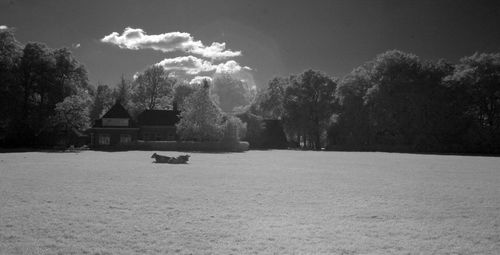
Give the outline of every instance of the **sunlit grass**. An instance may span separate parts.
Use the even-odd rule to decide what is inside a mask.
[[[157,253],[204,254],[247,254],[251,253],[308,254],[497,254],[500,249],[500,158],[401,154],[389,153],[271,151],[251,151],[244,153],[217,153],[211,154],[191,153],[189,165],[154,164],[150,157],[153,152],[135,151],[114,153],[86,151],[81,153],[0,153],[0,254],[153,254]],[[182,153],[162,152],[167,155],[176,156]]]

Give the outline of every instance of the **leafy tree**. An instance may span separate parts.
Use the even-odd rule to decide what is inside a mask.
[[[323,143],[322,141],[328,125],[328,122],[336,107],[334,99],[336,84],[335,80],[318,71],[308,70],[297,76],[290,78],[291,84],[287,87],[285,92],[284,107],[285,112],[284,116],[285,122],[285,126],[289,131],[297,136],[297,142],[302,141],[306,147],[318,150],[322,147]]]
[[[178,134],[182,140],[211,141],[220,141],[223,135],[223,124],[222,113],[219,107],[215,104],[210,96],[210,84],[205,80],[201,88],[198,89],[188,97],[186,99],[185,103],[183,104],[179,123],[176,125]]]
[[[338,115],[333,118],[328,133],[329,145],[342,145],[352,147],[356,147],[369,144],[370,133],[369,130],[369,115],[364,103],[364,97],[368,89],[371,85],[371,75],[370,64],[366,64],[355,69],[341,80],[337,87],[335,94],[335,99],[340,107]]]
[[[111,89],[106,85],[99,84],[97,87],[96,91],[95,91],[91,109],[90,110],[90,114],[89,116],[91,120],[96,120],[100,118],[102,114],[111,108],[114,103]]]
[[[464,115],[472,120],[472,125],[467,134],[469,146],[475,151],[479,150],[500,152],[500,53],[492,54],[488,54],[484,53],[480,54],[477,53],[471,56],[462,58],[452,74],[446,77],[445,81],[458,95],[461,101],[459,102],[464,108]]]
[[[54,88],[54,92],[51,97],[51,103],[56,104],[54,103],[62,101],[65,97],[76,94],[80,89],[87,90],[91,88],[88,83],[87,72],[83,65],[78,62],[72,55],[71,51],[65,47],[61,49],[57,49],[52,52],[53,57],[55,60],[55,67],[53,75],[54,79],[53,88]]]
[[[175,80],[169,76],[169,75],[161,66],[153,65],[138,75],[133,84],[131,100],[135,108],[139,110],[150,109],[167,109],[171,106],[172,100],[172,93]]]
[[[268,87],[260,93],[256,101],[258,109],[265,118],[274,119],[282,119],[284,112],[284,103],[285,93],[286,89],[289,84],[289,79],[280,77],[276,77],[269,81]]]
[[[70,51],[64,48],[53,50],[40,43],[29,43],[23,46],[16,41],[11,30],[1,30],[0,35],[0,90],[2,99],[0,104],[2,108],[8,108],[2,114],[1,128],[7,130],[6,138],[7,144],[24,146],[37,145],[38,137],[44,130],[50,126],[49,117],[55,113],[56,104],[60,102],[66,97],[76,94],[79,89],[89,89],[86,70],[72,56]]]
[[[247,128],[247,124],[242,122],[243,121],[239,118],[234,116],[227,116],[223,126],[224,130],[224,135],[222,141],[226,142],[227,143],[236,143],[246,136]]]
[[[4,136],[4,133],[8,132],[9,125],[18,113],[19,103],[21,98],[21,92],[18,85],[18,78],[17,74],[22,53],[22,45],[16,40],[12,31],[10,30],[0,30],[0,138]]]
[[[90,120],[89,111],[89,106],[91,102],[91,99],[87,92],[81,89],[77,94],[70,96],[66,97],[62,102],[56,104],[55,113],[52,119],[54,125],[64,125],[68,130],[74,128],[79,130],[83,130],[89,127]]]
[[[178,82],[174,88],[174,101],[177,105],[181,110],[185,101],[190,95],[196,91],[196,87],[193,85],[183,82]]]
[[[462,87],[469,96],[467,104],[469,108],[467,113],[473,114],[479,124],[483,127],[489,127],[496,128],[500,127],[500,53],[493,54],[477,53],[471,56],[462,58],[452,74],[446,78],[448,82],[453,82],[454,85]]]
[[[255,96],[253,91],[246,82],[233,78],[230,74],[222,73],[215,76],[213,80],[213,87],[211,92],[216,101],[220,107],[224,112],[229,113],[235,111],[235,108],[240,108],[249,105],[253,100]]]
[[[113,97],[115,101],[119,101],[121,104],[125,106],[129,104],[129,102],[131,94],[131,90],[130,81],[128,81],[122,74],[120,82],[114,90],[113,88]]]

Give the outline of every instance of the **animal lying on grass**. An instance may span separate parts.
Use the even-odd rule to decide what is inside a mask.
[[[179,164],[186,164],[189,159],[190,155],[181,155],[177,157],[172,157],[156,154],[158,153],[155,153],[150,157],[155,159],[155,163],[160,163]]]

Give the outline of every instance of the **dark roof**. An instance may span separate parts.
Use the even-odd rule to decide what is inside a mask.
[[[116,102],[111,108],[102,118],[131,118],[127,110],[118,102]]]
[[[138,117],[138,124],[141,126],[147,125],[152,126],[172,126],[176,124],[179,120],[179,111],[173,110],[144,110]]]

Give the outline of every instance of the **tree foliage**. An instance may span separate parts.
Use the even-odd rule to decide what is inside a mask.
[[[175,83],[175,79],[171,78],[167,72],[161,66],[153,65],[137,76],[134,81],[133,84],[131,99],[134,108],[136,108],[140,111],[147,109],[167,109],[171,107],[173,94],[173,87]]]
[[[114,103],[111,89],[107,85],[99,84],[95,90],[91,109],[90,110],[90,114],[89,116],[91,120],[96,120],[100,118],[102,114],[103,114],[108,110],[111,108]]]
[[[283,102],[285,126],[289,133],[292,133],[297,138],[297,142],[303,142],[304,146],[315,149],[321,149],[324,144],[322,137],[326,135],[326,129],[330,118],[336,108],[334,98],[336,87],[336,82],[335,80],[320,72],[312,70],[307,70],[299,75],[290,77],[291,84],[286,88]]]
[[[190,95],[196,91],[196,88],[194,84],[192,85],[184,82],[180,82],[175,85],[174,90],[174,102],[181,110],[186,100]]]
[[[213,80],[213,87],[211,92],[216,102],[224,112],[229,113],[234,112],[238,108],[242,108],[249,105],[253,101],[255,94],[252,88],[244,81],[233,78],[230,74],[222,73],[215,76]]]
[[[285,111],[284,106],[285,91],[291,80],[281,77],[275,77],[268,83],[268,87],[264,90],[258,94],[256,101],[257,106],[257,110],[263,117],[271,119],[282,119]]]
[[[63,101],[56,104],[54,117],[52,118],[53,124],[57,125],[61,124],[69,129],[74,128],[78,130],[83,130],[89,127],[90,122],[89,109],[88,109],[91,102],[91,99],[87,92],[82,90],[76,94],[71,96],[66,97]]]
[[[222,139],[223,135],[223,124],[222,113],[219,107],[215,104],[210,96],[210,84],[205,80],[202,86],[186,98],[186,102],[182,105],[180,119],[179,123],[176,125],[178,134],[182,140],[209,141],[218,141]]]
[[[69,96],[75,95],[77,91],[90,89],[85,68],[74,58],[68,49],[51,49],[41,43],[29,43],[23,45],[16,41],[12,31],[3,29],[0,33],[0,79],[1,83],[0,88],[2,96],[1,111],[1,135],[7,144],[23,146],[37,145],[38,137],[46,128],[50,127],[50,119],[55,113],[56,104],[62,101]]]

